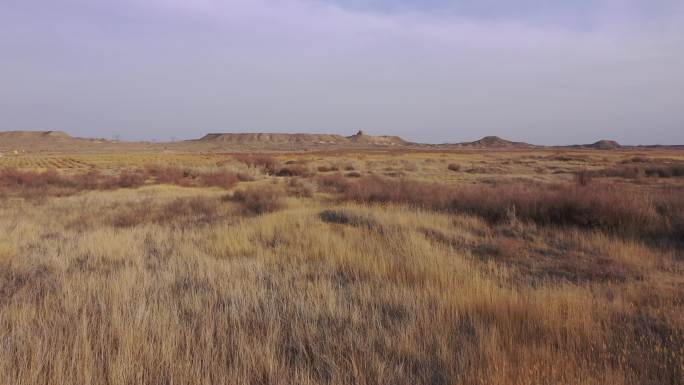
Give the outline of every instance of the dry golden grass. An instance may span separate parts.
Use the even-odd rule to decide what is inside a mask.
[[[38,202],[10,194],[0,199],[0,383],[16,385],[51,384],[655,384],[681,384],[684,377],[684,248],[674,231],[666,239],[644,234],[637,236],[567,223],[549,223],[510,213],[494,221],[476,211],[444,210],[403,199],[369,203],[366,198],[343,202],[340,183],[364,183],[366,175],[399,172],[422,186],[416,193],[442,191],[424,187],[436,181],[448,186],[466,183],[485,188],[491,178],[518,183],[573,183],[576,171],[608,169],[633,156],[628,153],[525,153],[381,154],[377,153],[276,155],[279,169],[304,165],[315,177],[265,175],[261,165],[247,165],[226,155],[219,168],[251,173],[254,180],[224,186],[220,183],[181,185],[178,173],[156,173],[143,187],[111,190],[82,189],[66,196],[48,195]],[[596,176],[589,184],[604,183],[644,192],[681,186],[682,178],[621,178]],[[677,230],[677,218],[660,213],[669,232]],[[199,169],[206,175],[219,169],[208,165]],[[362,178],[348,178],[349,172],[358,172]],[[477,167],[488,173],[467,172]]]

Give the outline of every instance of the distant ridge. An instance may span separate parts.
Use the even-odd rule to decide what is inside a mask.
[[[356,134],[348,137],[336,134],[272,133],[214,133],[208,134],[195,141],[239,145],[257,144],[268,145],[323,145],[327,144],[348,145],[374,145],[383,146],[404,145],[409,143],[397,136],[373,136],[365,134],[362,130]]]
[[[0,139],[24,139],[28,140],[35,139],[73,139],[70,135],[62,131],[4,131],[0,133]]]
[[[297,133],[293,134],[279,133],[210,133],[199,139],[199,141],[206,142],[215,142],[235,144],[263,143],[270,144],[282,144],[286,143],[293,144],[316,143],[320,144],[329,143],[343,143],[348,140],[344,136],[332,134],[305,134]]]
[[[122,149],[141,151],[219,151],[287,151],[337,149],[370,149],[445,150],[452,151],[481,149],[485,150],[566,149],[606,151],[640,149],[671,149],[684,150],[684,145],[623,145],[613,140],[605,139],[589,144],[546,146],[512,141],[496,136],[489,136],[470,142],[432,144],[407,141],[398,136],[382,135],[376,136],[360,131],[353,135],[294,133],[210,133],[198,139],[166,142],[132,141],[124,141],[99,138],[73,137],[62,131],[0,131],[0,154],[8,154],[28,152],[54,152],[83,151],[87,152],[106,151],[118,151]]]

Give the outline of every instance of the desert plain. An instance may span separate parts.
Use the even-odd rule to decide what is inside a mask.
[[[682,384],[684,376],[684,149],[676,147],[624,147],[608,140],[585,146],[552,147],[534,146],[491,137],[465,144],[423,145],[392,137],[355,136],[209,135],[203,139],[163,143],[81,139],[57,132],[0,132],[0,383],[5,384],[507,384]]]

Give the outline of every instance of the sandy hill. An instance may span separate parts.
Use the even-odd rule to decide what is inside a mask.
[[[612,150],[626,148],[617,142],[613,140],[607,140],[603,139],[591,144],[576,145],[564,146],[557,146],[563,148],[586,149],[607,150]],[[640,145],[635,147],[641,147]]]
[[[380,145],[384,146],[397,145],[401,145],[409,143],[396,136],[373,136],[365,134],[362,130],[356,134],[348,137],[335,134],[269,133],[217,133],[207,134],[195,142],[240,145],[256,145],[260,144],[265,145]]]
[[[54,152],[75,152],[101,150],[103,144],[109,143],[109,141],[102,139],[90,139],[73,137],[62,131],[0,131],[0,151],[8,153],[30,153],[41,152],[45,153]]]
[[[521,142],[515,142],[503,139],[497,136],[486,136],[479,140],[471,142],[467,142],[456,144],[459,146],[465,147],[486,148],[530,148],[535,146],[527,143]]]
[[[622,147],[618,142],[611,140],[601,140],[589,145],[586,145],[585,147],[604,150],[617,149],[618,149]]]

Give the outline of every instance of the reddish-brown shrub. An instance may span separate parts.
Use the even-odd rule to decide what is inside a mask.
[[[254,214],[261,214],[276,211],[280,209],[284,206],[282,192],[273,187],[270,186],[266,187],[253,187],[243,190],[239,190],[235,192],[230,196],[227,199],[240,202],[246,212]]]
[[[118,175],[104,175],[95,169],[84,174],[74,175],[62,175],[53,170],[43,172],[21,171],[14,169],[8,169],[0,170],[0,188],[4,189],[3,193],[28,198],[37,198],[49,196],[58,196],[74,194],[80,191],[101,189],[108,190],[120,188],[136,188],[142,186],[152,177],[155,183],[166,183],[189,187],[196,186],[211,186],[229,188],[235,185],[239,179],[236,173],[225,170],[221,170],[204,174],[175,168],[158,168],[145,170],[139,169],[121,171]]]
[[[136,206],[125,207],[113,213],[109,222],[112,226],[124,228],[130,227],[134,227],[147,221],[151,218],[149,210],[149,206],[143,205],[134,205]]]
[[[195,187],[199,186],[206,187],[218,187],[229,188],[235,185],[241,179],[237,173],[222,169],[215,171],[204,173],[189,169],[183,169],[172,167],[164,168],[151,168],[147,170],[155,179],[156,183],[171,184],[187,187]]]
[[[66,177],[59,174],[53,170],[49,170],[44,172],[24,171],[13,169],[5,169],[0,171],[0,187],[3,191],[3,196],[7,197],[12,195],[19,196],[25,199],[34,200],[40,200],[48,196],[59,196],[68,195],[72,193],[76,190],[77,186],[73,178]]]
[[[99,188],[100,182],[102,178],[103,180],[103,175],[97,170],[92,170],[84,174],[80,175],[74,177],[74,180],[77,186],[80,190],[95,190]]]
[[[305,166],[296,164],[281,168],[276,172],[276,176],[284,177],[301,176],[306,176],[310,174],[309,170]]]
[[[635,179],[643,177],[662,178],[667,178],[684,177],[684,164],[658,165],[631,165],[627,164],[621,166],[588,172],[591,176],[600,177],[614,177],[630,179]]]
[[[239,182],[239,178],[236,173],[225,170],[221,170],[213,172],[204,174],[200,174],[199,181],[202,186],[211,187],[215,187],[230,188]]]
[[[206,222],[210,222],[218,217],[219,200],[215,198],[203,197],[191,197],[189,198],[177,198],[164,206],[159,213],[156,219],[159,222],[163,223],[185,217],[195,217],[201,221]]]
[[[452,171],[457,172],[461,171],[461,165],[454,163],[452,163],[448,165],[448,170]]]
[[[249,181],[253,181],[256,179],[255,176],[249,173],[244,172],[241,172],[237,173],[238,180],[244,182]]]
[[[647,176],[654,177],[668,178],[677,177],[684,177],[684,164],[677,165],[659,166],[646,167],[644,171]]]
[[[4,169],[0,174],[0,186],[7,187],[15,187],[30,188],[34,189],[39,188],[43,188],[48,186],[65,187],[71,187],[73,183],[67,178],[61,176],[54,170],[49,170],[42,172],[26,171],[22,171],[14,169]]]
[[[298,178],[293,178],[288,180],[287,187],[287,191],[290,196],[295,196],[300,197],[309,198],[314,196],[316,190],[315,185],[311,181]]]
[[[166,184],[170,184],[181,185],[185,184],[184,178],[185,180],[188,176],[188,173],[180,168],[174,167],[163,167],[161,168],[152,168],[148,169],[149,173],[154,176],[157,183]]]
[[[339,171],[339,167],[335,166],[320,166],[317,168],[319,172],[326,172]]]
[[[144,185],[147,178],[147,174],[142,170],[123,170],[119,175],[116,181],[116,186],[123,188],[136,188]]]
[[[265,173],[270,175],[275,173],[278,168],[278,163],[272,156],[260,154],[261,155],[249,154],[237,154],[232,157],[250,167],[261,168]]]
[[[653,204],[660,215],[668,221],[676,240],[680,242],[684,242],[684,188],[671,188],[659,190],[652,199]]]
[[[196,223],[199,222],[210,222],[219,218],[219,206],[220,202],[217,198],[209,197],[186,197],[176,199],[157,208],[153,201],[147,200],[138,203],[123,205],[112,211],[112,213],[109,223],[115,227],[133,227],[145,223],[155,222],[160,223],[167,223],[191,220]]]
[[[585,186],[591,183],[593,179],[593,175],[587,170],[583,170],[578,172],[575,174],[575,179],[576,183],[580,185]]]
[[[137,169],[139,170],[122,170],[118,176],[108,176],[103,178],[98,185],[99,188],[104,189],[131,188],[136,188],[144,185],[149,176],[144,170]]]
[[[509,219],[512,212],[520,220],[532,221],[544,225],[568,225],[605,230],[626,235],[674,235],[673,224],[677,219],[676,210],[684,210],[684,199],[662,194],[652,194],[625,186],[595,185],[588,187],[577,185],[523,185],[517,184],[486,186],[468,186],[450,187],[438,184],[403,180],[395,181],[372,177],[367,177],[341,187],[341,199],[362,202],[387,202],[407,204],[430,209],[475,214],[495,222]],[[661,205],[667,205],[668,209],[657,209]]]
[[[402,180],[396,181],[386,180],[376,176],[370,176],[359,180],[356,182],[350,182],[344,179],[342,183],[333,180],[331,184],[341,192],[343,200],[350,200],[362,202],[399,203],[409,204],[437,209],[445,209],[449,200],[449,191],[445,186]],[[438,202],[438,197],[444,198],[444,202]]]
[[[622,161],[620,162],[624,164],[633,163],[649,163],[653,162],[653,160],[647,157],[643,156],[635,156],[633,157]]]
[[[101,179],[98,184],[98,189],[108,190],[112,190],[118,188],[118,177],[116,176],[106,176]]]
[[[321,190],[329,192],[341,192],[345,190],[351,184],[341,173],[335,173],[337,174],[319,176],[316,180]]]

